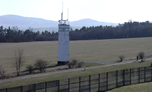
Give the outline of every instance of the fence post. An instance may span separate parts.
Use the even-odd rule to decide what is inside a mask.
[[[106,90],[108,90],[108,71],[106,74]]]
[[[89,92],[91,92],[91,75],[89,75]]]
[[[144,67],[144,82],[146,82],[146,67]]]
[[[70,79],[68,79],[68,92],[70,92]]]
[[[140,83],[140,68],[138,68],[138,83]]]
[[[5,92],[7,92],[7,88],[6,87]]]
[[[116,89],[118,86],[118,70],[116,70]]]
[[[130,69],[130,86],[131,84],[131,79],[132,75],[131,77],[132,71],[132,69]]]
[[[100,72],[98,75],[98,91],[100,91]]]
[[[79,77],[79,92],[81,92],[81,77]]]
[[[22,92],[22,86],[20,86],[20,92]]]
[[[60,92],[60,82],[61,81],[57,80],[58,86],[58,92]]]
[[[47,92],[47,82],[45,82],[45,92]]]
[[[152,80],[152,66],[151,68],[151,82]]]
[[[123,70],[123,86],[125,86],[125,70]]]
[[[33,84],[33,86],[34,92],[36,92],[36,84]]]

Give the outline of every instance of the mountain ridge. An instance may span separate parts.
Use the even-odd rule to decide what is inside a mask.
[[[16,26],[20,29],[23,30],[28,29],[30,27],[34,29],[32,30],[39,31],[37,30],[42,31],[46,30],[51,31],[58,31],[58,21],[49,20],[41,18],[30,17],[26,17],[18,15],[14,15],[8,14],[10,15],[4,15],[0,16],[0,25],[4,26],[4,28]],[[108,25],[106,26],[112,26],[110,25],[114,26],[118,25],[117,23],[103,22],[99,22],[99,21],[87,18],[79,20],[78,21],[74,21],[70,22],[70,26],[75,29],[78,28],[78,29],[84,26],[88,27],[91,26],[100,26],[100,25],[104,26]]]

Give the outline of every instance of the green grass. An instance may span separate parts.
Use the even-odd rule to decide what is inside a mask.
[[[118,56],[123,55],[127,58],[125,58],[126,61],[130,59],[136,59],[136,56],[138,52],[143,51],[145,52],[146,56],[148,56],[152,55],[152,45],[151,40],[152,42],[152,37],[148,37],[150,38],[140,38],[120,39],[98,40],[77,41],[70,41],[70,59],[77,59],[83,61],[91,61],[110,62],[116,62],[118,58]],[[41,58],[50,62],[50,65],[54,65],[57,64],[57,54],[58,50],[57,48],[58,42],[56,41],[47,41],[45,42],[35,42],[15,43],[0,43],[0,63],[7,72],[8,73],[15,72],[15,68],[13,67],[11,63],[12,63],[15,49],[19,48],[24,49],[24,54],[26,61],[26,63],[22,69],[23,70],[25,70],[26,65],[30,64],[34,64],[35,60]],[[149,66],[151,61],[145,61],[147,62],[140,63],[136,63],[121,65],[117,66],[105,67],[97,69],[93,69],[85,71],[80,71],[54,75],[32,78],[15,81],[4,83],[0,86],[0,90],[2,88],[6,88],[18,86],[23,85],[27,85],[41,82],[55,80],[64,79],[87,75],[100,73],[105,72],[112,71],[129,68],[134,68],[138,67]],[[88,64],[87,66],[95,65],[97,64]]]
[[[123,55],[126,57],[126,60],[133,58],[135,59],[138,52],[143,51],[144,51],[147,56],[152,55],[152,42],[151,44],[152,37],[148,37],[150,38],[136,38],[122,39],[118,39],[100,40],[96,40],[76,41],[70,41],[70,59],[77,59],[83,61],[92,61],[111,62],[115,62],[118,60],[118,56]],[[0,65],[4,67],[7,72],[8,73],[15,72],[15,68],[12,65],[14,54],[15,49],[21,48],[19,49],[24,49],[24,54],[26,61],[25,65],[23,66],[22,70],[25,70],[26,65],[33,64],[34,64],[35,60],[40,58],[48,61],[49,63],[50,61],[50,65],[54,65],[57,64],[58,41],[47,41],[45,42],[34,42],[14,43],[0,43]]]
[[[5,88],[15,87],[17,86],[26,85],[38,83],[43,82],[55,80],[65,80],[63,79],[67,80],[68,78],[72,78],[76,77],[89,75],[101,73],[112,71],[126,69],[141,67],[150,66],[150,62],[152,61],[145,61],[147,62],[139,63],[132,63],[123,65],[119,65],[106,67],[96,69],[92,69],[84,71],[79,71],[66,73],[51,75],[40,77],[38,77],[26,79],[19,80],[5,83],[2,83],[4,84],[0,86],[0,89]]]
[[[108,91],[106,92],[151,92],[152,88],[151,89],[152,85],[152,82],[147,82],[149,83],[145,83],[137,84],[133,85],[125,86],[118,88]]]

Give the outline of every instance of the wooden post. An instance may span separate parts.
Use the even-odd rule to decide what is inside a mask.
[[[116,89],[118,86],[118,70],[116,70]]]
[[[34,92],[36,92],[36,84],[33,84],[33,86]]]
[[[91,92],[91,75],[89,75],[89,92]]]
[[[57,83],[58,81],[58,92],[60,92],[60,81],[58,79]]]
[[[47,92],[47,82],[45,82],[45,92]]]
[[[106,90],[108,90],[108,71],[106,74]]]
[[[138,83],[140,83],[140,68],[138,68]]]
[[[100,91],[100,74],[98,74],[98,91]]]
[[[70,92],[70,79],[68,79],[68,92]]]
[[[131,79],[132,69],[130,69],[130,86],[131,84]]]
[[[81,92],[81,77],[79,77],[79,92]]]
[[[151,68],[151,82],[152,80],[152,66]]]
[[[123,86],[125,86],[125,70],[123,70]]]
[[[22,87],[21,85],[20,88],[20,92],[23,92]]]
[[[144,82],[146,82],[146,67],[144,67]]]
[[[5,91],[7,92],[8,89],[6,87]]]

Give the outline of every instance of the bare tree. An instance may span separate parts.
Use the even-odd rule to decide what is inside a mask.
[[[25,64],[25,60],[23,56],[23,51],[25,50],[21,49],[17,49],[16,51],[15,49],[15,55],[14,58],[13,65],[16,69],[17,75],[18,77],[20,72],[21,67]]]
[[[124,60],[125,56],[121,55],[120,57],[119,55],[119,59],[118,62],[122,62]]]
[[[40,72],[45,72],[45,69],[49,63],[46,61],[41,59],[37,59],[34,66],[39,69]]]

